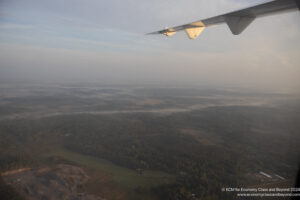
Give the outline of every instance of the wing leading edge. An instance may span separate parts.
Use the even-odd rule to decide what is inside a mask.
[[[198,37],[202,32],[205,28],[221,24],[226,23],[231,31],[234,35],[238,35],[244,31],[256,18],[280,13],[285,12],[300,10],[300,0],[275,0],[273,1],[254,6],[244,9],[217,16],[198,21],[193,22],[191,23],[169,28],[147,34],[162,34],[168,36],[172,36],[178,31],[185,30],[185,31],[190,39],[194,39]]]

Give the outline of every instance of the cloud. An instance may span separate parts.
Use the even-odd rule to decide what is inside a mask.
[[[33,28],[32,26],[28,25],[19,24],[3,23],[4,24],[0,24],[0,31],[1,29],[4,30],[8,30],[15,29],[13,30],[17,29],[19,30],[22,29],[28,29]]]

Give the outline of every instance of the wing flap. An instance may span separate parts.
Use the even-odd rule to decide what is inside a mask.
[[[196,39],[202,32],[205,28],[206,27],[198,27],[196,28],[187,28],[185,29],[186,33],[190,39]]]
[[[173,28],[169,28],[171,29],[168,29],[164,32],[163,33],[164,35],[169,36],[173,36],[176,32]]]

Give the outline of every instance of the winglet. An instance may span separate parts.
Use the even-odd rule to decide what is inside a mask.
[[[254,16],[225,16],[225,20],[232,33],[235,35],[239,35],[241,33],[254,21],[256,17]]]

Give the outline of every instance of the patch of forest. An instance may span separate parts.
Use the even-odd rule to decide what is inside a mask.
[[[24,119],[0,121],[0,170],[4,171],[29,166],[37,166],[46,161],[40,159],[40,155],[62,148],[85,155],[108,160],[116,165],[134,170],[153,170],[166,172],[176,177],[175,182],[153,187],[139,187],[134,190],[138,193],[149,193],[157,195],[161,199],[189,199],[193,196],[200,199],[232,199],[233,197],[221,192],[220,188],[225,187],[246,186],[254,183],[245,174],[261,171],[276,173],[290,179],[295,177],[298,165],[300,148],[298,144],[300,140],[299,132],[300,128],[298,110],[292,112],[290,108],[280,107],[220,106],[184,113],[178,113],[170,115],[158,115],[146,113],[103,115],[87,115],[89,114],[59,116],[28,120]],[[201,142],[201,138],[209,138],[210,143]],[[191,134],[187,134],[183,130],[191,130]]]

